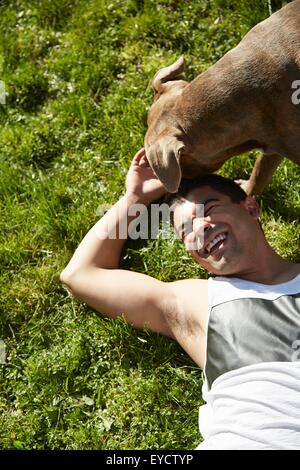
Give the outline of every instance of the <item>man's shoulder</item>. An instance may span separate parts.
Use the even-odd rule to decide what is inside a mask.
[[[187,278],[189,279],[184,279],[173,281],[169,284],[178,285],[185,285],[198,286],[202,285],[203,286],[207,286],[207,284],[210,278],[205,279],[201,278]]]
[[[199,296],[207,296],[209,279],[195,278],[188,278],[190,279],[185,279],[174,281],[169,284],[173,291],[177,294],[182,294],[195,296],[199,299]]]

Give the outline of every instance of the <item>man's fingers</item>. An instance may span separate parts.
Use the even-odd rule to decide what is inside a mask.
[[[149,166],[149,163],[147,159],[146,155],[143,155],[140,160],[139,163],[140,166],[147,167]]]
[[[145,155],[145,149],[143,148],[141,148],[135,155],[133,158],[132,163],[134,165],[139,165],[141,160]]]

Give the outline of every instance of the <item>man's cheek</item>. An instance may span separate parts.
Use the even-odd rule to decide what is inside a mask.
[[[185,247],[187,251],[191,251],[195,250],[196,240],[196,236],[194,232],[190,232],[190,233],[186,235],[184,241]]]
[[[203,234],[199,233],[191,232],[185,237],[184,242],[187,251],[197,251],[201,250],[203,246],[204,240]]]

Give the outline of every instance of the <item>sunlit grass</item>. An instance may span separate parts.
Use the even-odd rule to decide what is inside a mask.
[[[192,449],[201,441],[197,427],[198,408],[201,403],[201,372],[174,341],[150,333],[134,331],[121,319],[115,322],[103,318],[70,297],[59,282],[59,274],[84,234],[97,221],[96,210],[100,204],[115,202],[123,192],[126,172],[133,155],[143,144],[147,111],[152,99],[151,78],[159,67],[169,64],[184,52],[188,64],[187,77],[191,79],[212,64],[239,41],[252,26],[268,16],[267,2],[262,0],[252,2],[221,0],[186,2],[167,0],[75,0],[18,1],[0,3],[0,79],[5,81],[8,103],[0,108],[0,206],[1,210],[0,257],[1,266],[0,289],[0,338],[6,342],[7,363],[0,366],[0,447],[23,449]],[[300,184],[299,169],[287,160],[281,166],[261,199],[263,224],[273,247],[285,257],[299,261],[299,232],[298,225]],[[165,281],[207,275],[185,252],[183,246],[175,238],[171,241],[160,239],[140,245],[130,242],[123,263],[124,267],[147,273]],[[222,174],[238,178],[249,176],[255,154],[230,160],[222,170]],[[281,2],[272,1],[275,9]]]

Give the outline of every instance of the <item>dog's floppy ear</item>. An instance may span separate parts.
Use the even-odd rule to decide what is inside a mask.
[[[146,147],[146,155],[151,167],[153,171],[165,187],[168,192],[175,193],[178,189],[181,179],[181,171],[179,159],[180,159],[180,155],[184,148],[184,144],[176,136],[164,133],[164,135],[158,136],[157,140],[147,149]]]
[[[153,79],[152,84],[153,89],[155,94],[163,92],[164,84],[169,81],[178,80],[182,80],[185,67],[185,61],[182,55],[176,62],[167,67],[160,69],[156,74]]]

